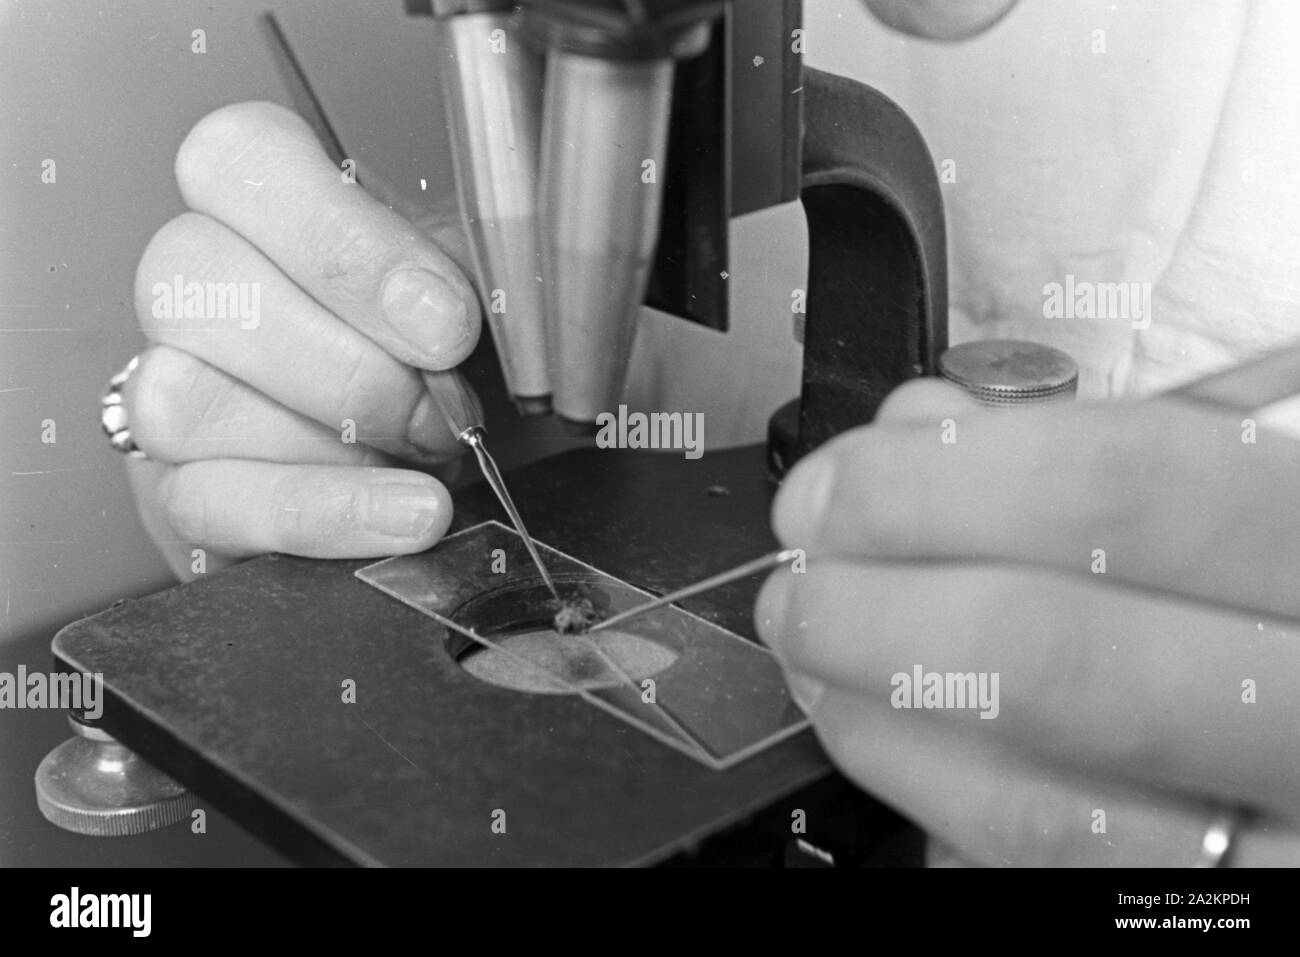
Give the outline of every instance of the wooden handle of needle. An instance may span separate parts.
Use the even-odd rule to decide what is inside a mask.
[[[1300,346],[1292,344],[1266,353],[1254,359],[1175,388],[1164,395],[1231,412],[1250,412],[1300,394]]]
[[[422,377],[429,392],[452,433],[463,442],[462,436],[469,429],[483,424],[483,411],[478,399],[463,377],[454,371],[440,372],[423,371]]]

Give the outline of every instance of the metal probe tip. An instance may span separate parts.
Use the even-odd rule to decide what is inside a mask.
[[[608,618],[587,629],[588,634],[621,623],[645,613],[731,582],[769,569],[787,562],[793,561],[801,555],[801,549],[785,549],[768,554],[662,596]]]
[[[474,452],[484,476],[508,515],[551,594],[557,602],[561,601],[557,588],[544,564],[533,540],[527,531],[520,515],[513,502],[495,462],[485,445],[486,430],[480,425],[472,425],[459,432],[457,439]]]

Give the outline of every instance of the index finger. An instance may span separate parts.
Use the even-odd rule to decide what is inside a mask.
[[[1295,494],[1295,476],[1300,474],[1300,443],[1262,430],[1245,442],[1241,419],[1163,400],[1135,403],[1081,404],[1002,412],[972,411],[925,423],[883,423],[845,433],[802,461],[783,485],[773,510],[777,537],[812,554],[890,558],[1001,560],[1044,566],[1274,615],[1300,617],[1300,589],[1294,588],[1294,569],[1300,566],[1300,497]]]
[[[206,116],[194,127],[178,151],[175,171],[181,192],[189,206],[226,224],[258,248],[308,294],[405,364],[434,371],[451,368],[472,353],[480,331],[479,307],[472,287],[450,258],[429,241],[418,228],[374,198],[332,164],[307,124],[297,115],[275,104],[254,102],[226,107]]]

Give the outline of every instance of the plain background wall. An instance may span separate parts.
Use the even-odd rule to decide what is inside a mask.
[[[0,7],[0,464],[0,642],[47,633],[115,601],[165,587],[173,580],[138,522],[122,464],[98,430],[98,398],[108,378],[144,345],[130,303],[135,264],[153,231],[183,209],[171,171],[176,148],[196,120],[221,105],[252,98],[290,104],[256,21],[262,10],[274,8],[350,154],[415,200],[423,177],[431,193],[450,187],[430,23],[405,17],[399,0],[370,2],[135,0],[12,0]],[[628,393],[630,402],[668,394],[660,407],[705,411],[711,447],[760,438],[769,412],[797,392],[799,353],[790,336],[790,290],[802,285],[806,265],[802,216],[795,205],[747,216],[733,225],[733,329],[725,336],[646,311]],[[909,42],[875,24],[856,0],[807,0],[805,14],[810,64],[876,82],[889,93],[888,73],[906,66]],[[207,53],[191,53],[191,31],[205,29]],[[45,158],[58,164],[55,184],[40,182]],[[719,390],[717,376],[725,366],[738,386]],[[45,420],[54,420],[56,443],[41,443]],[[532,429],[533,450],[550,435],[545,427]]]
[[[153,230],[183,209],[171,169],[177,146],[196,120],[219,105],[246,99],[288,100],[255,21],[263,3],[130,2],[23,1],[4,4],[0,20],[0,278],[0,640],[48,631],[128,595],[146,593],[172,581],[138,522],[120,458],[108,448],[98,426],[98,398],[108,378],[143,345],[130,302],[135,265]],[[427,33],[408,22],[395,2],[366,5],[387,16],[364,13],[359,4],[278,2],[274,6],[328,110],[357,159],[395,182],[418,182],[422,158],[442,154],[442,125],[430,121],[437,99],[431,71],[395,66],[426,61]],[[57,183],[41,183],[41,163],[48,157],[57,163]],[[207,53],[191,53],[191,30],[206,30]],[[42,422],[55,421],[56,443],[41,443]]]

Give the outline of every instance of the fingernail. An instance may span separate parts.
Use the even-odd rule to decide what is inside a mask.
[[[778,538],[785,544],[815,542],[829,508],[836,479],[835,460],[827,454],[814,454],[798,464],[781,486],[773,510],[773,525]]]
[[[405,439],[419,451],[433,452],[448,444],[447,439],[449,428],[441,411],[433,396],[426,391],[421,397],[408,420]]]
[[[812,717],[815,710],[826,691],[826,684],[800,673],[792,671],[786,671],[785,676],[792,700],[806,716]]]
[[[363,520],[366,527],[372,531],[389,537],[415,539],[421,538],[428,533],[440,516],[440,501],[422,484],[396,484],[379,485],[371,488],[367,496]]]
[[[381,300],[386,319],[396,332],[423,356],[433,359],[458,352],[472,336],[467,307],[461,296],[449,283],[430,271],[417,268],[403,268],[390,273],[383,286]]]

